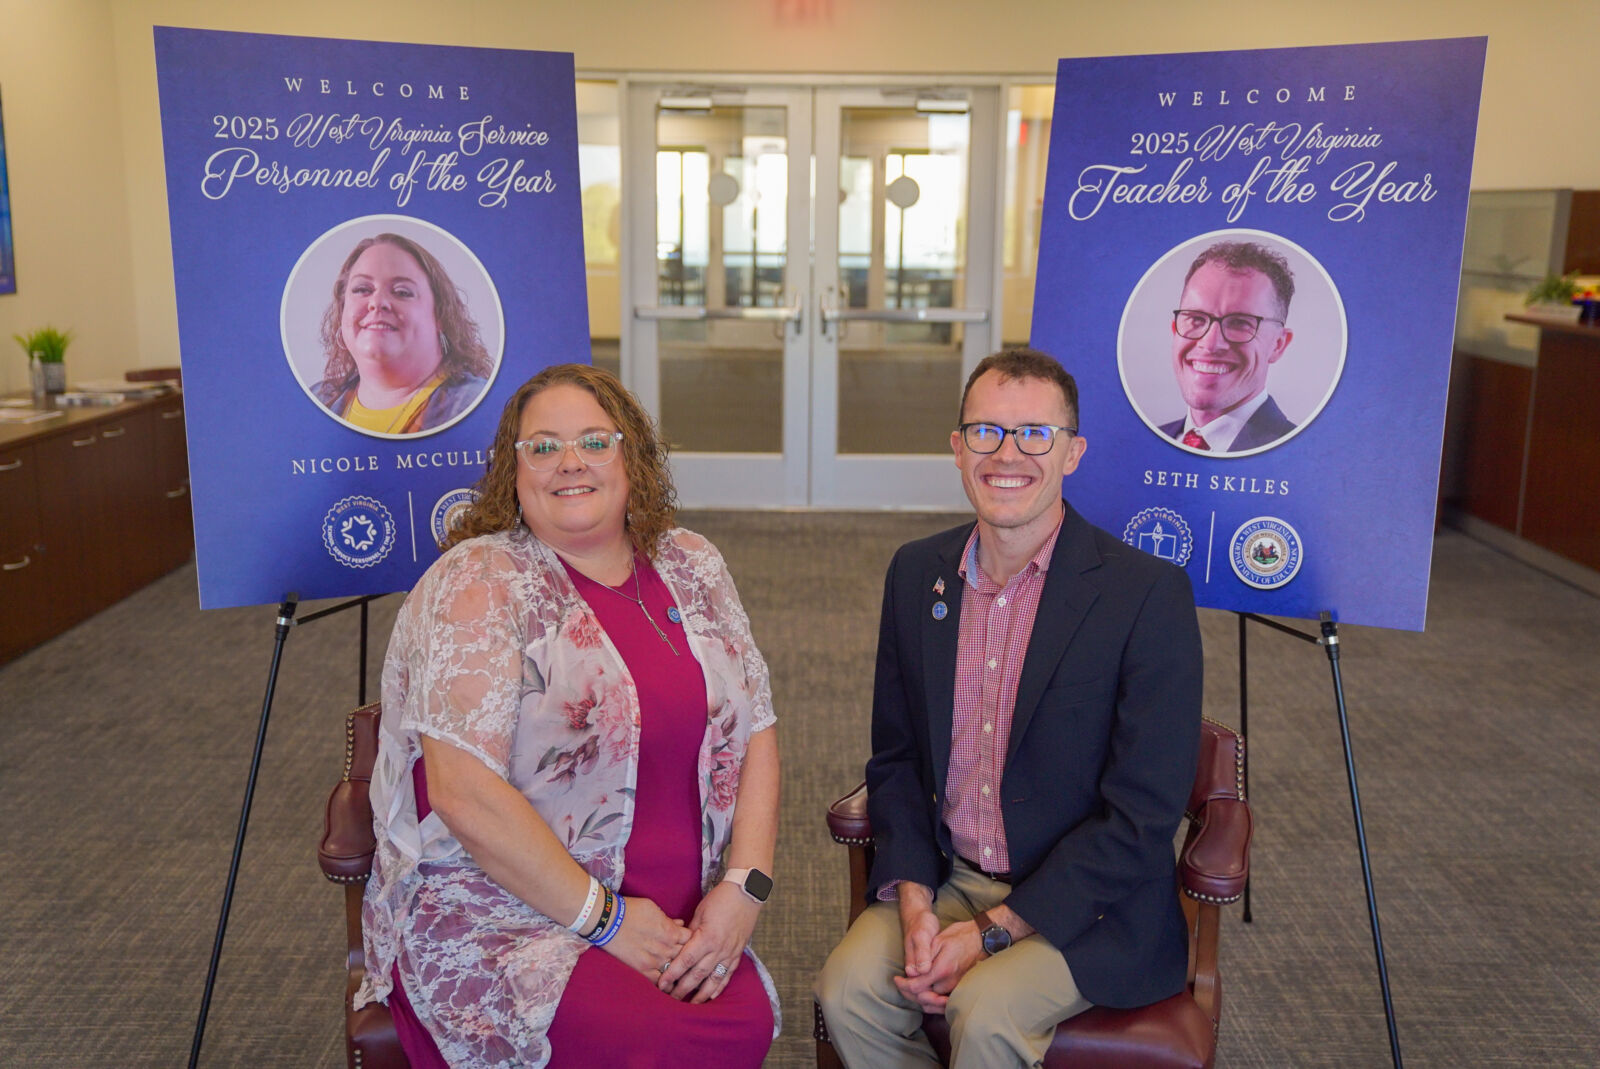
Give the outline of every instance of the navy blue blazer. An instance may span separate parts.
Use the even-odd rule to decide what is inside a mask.
[[[1296,425],[1286,417],[1270,394],[1264,402],[1244,425],[1227,451],[1231,453],[1255,449],[1272,443],[1293,431]],[[1164,424],[1160,427],[1162,433],[1175,440],[1182,438],[1185,420],[1181,418],[1177,421]]]
[[[1092,526],[1067,504],[1020,677],[1001,785],[1002,810],[1015,886],[1005,903],[1064,953],[1081,993],[1095,1004],[1125,1009],[1177,994],[1186,984],[1187,938],[1176,892],[1173,839],[1195,775],[1201,714],[1202,652],[1191,587],[1186,574]],[[950,876],[955,849],[940,812],[951,750],[953,691],[963,585],[957,571],[971,523],[902,546],[888,568],[881,619],[867,781],[876,855],[868,883],[870,895],[892,880],[908,880],[937,888]],[[935,619],[932,606],[942,600],[949,609],[944,619]]]

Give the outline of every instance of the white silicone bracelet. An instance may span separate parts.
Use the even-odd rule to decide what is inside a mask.
[[[601,885],[595,877],[590,876],[588,894],[584,907],[578,916],[568,927],[570,931],[581,935],[589,924],[594,907],[599,897]]]

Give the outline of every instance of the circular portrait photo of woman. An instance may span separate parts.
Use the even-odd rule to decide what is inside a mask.
[[[346,221],[322,234],[303,252],[285,284],[280,311],[281,334],[288,362],[303,390],[330,416],[363,434],[386,438],[423,436],[448,428],[471,412],[486,394],[500,367],[504,337],[503,309],[492,278],[472,251],[452,234],[424,220],[398,215],[373,215]]]
[[[1333,395],[1344,366],[1348,335],[1344,306],[1334,281],[1308,251],[1282,237],[1259,230],[1229,229],[1198,235],[1167,252],[1146,271],[1125,305],[1118,338],[1119,369],[1126,396],[1145,425],[1180,449],[1203,456],[1240,457],[1267,451],[1295,436],[1315,419]]]

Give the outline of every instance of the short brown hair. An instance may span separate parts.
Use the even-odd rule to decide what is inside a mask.
[[[486,471],[474,489],[475,499],[441,543],[442,550],[475,536],[513,529],[522,520],[516,487],[517,459],[515,448],[524,407],[533,396],[556,384],[574,385],[589,392],[622,433],[621,450],[629,485],[625,527],[636,550],[654,560],[659,539],[674,525],[677,502],[668,467],[668,449],[649,414],[612,373],[589,365],[568,363],[547,368],[520,386],[504,406]]]
[[[1018,379],[1037,379],[1055,384],[1061,391],[1074,431],[1079,420],[1078,389],[1075,380],[1053,356],[1023,346],[1000,351],[984,358],[974,369],[968,378],[964,387],[957,422],[964,422],[966,399],[975,382],[986,372],[995,371],[1003,381]]]

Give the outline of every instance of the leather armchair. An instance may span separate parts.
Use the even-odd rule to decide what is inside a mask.
[[[1189,989],[1150,1006],[1129,1010],[1095,1007],[1058,1025],[1043,1064],[1048,1069],[1075,1067],[1136,1066],[1142,1069],[1211,1069],[1221,1014],[1221,981],[1217,971],[1220,906],[1239,900],[1247,878],[1252,822],[1243,787],[1244,740],[1229,727],[1207,720],[1203,724],[1197,772],[1186,810],[1187,830],[1178,861],[1178,891],[1189,926]],[[866,904],[866,883],[872,859],[873,842],[864,784],[828,807],[827,820],[832,839],[848,848],[852,924]],[[841,1063],[828,1038],[820,1008],[813,1007],[818,1069],[841,1069]],[[924,1018],[924,1029],[942,1061],[949,1062],[949,1043],[945,1018],[930,1014]]]
[[[378,702],[354,710],[346,719],[344,772],[328,798],[324,831],[318,846],[318,859],[325,877],[344,886],[347,937],[346,954],[347,975],[344,993],[348,1069],[411,1069],[399,1043],[389,1008],[377,1002],[353,1012],[352,999],[365,974],[361,911],[364,889],[371,870],[376,845],[368,790],[377,748],[377,732],[382,707]]]

